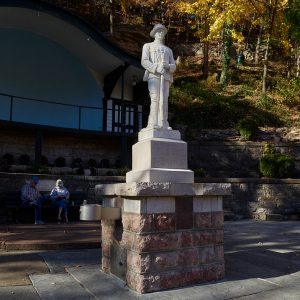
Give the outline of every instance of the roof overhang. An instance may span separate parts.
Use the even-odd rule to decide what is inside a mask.
[[[28,0],[1,0],[0,5],[0,28],[9,28],[25,30],[38,34],[56,42],[78,57],[87,66],[98,72],[104,76],[121,65],[129,64],[124,76],[126,84],[130,84],[133,80],[138,81],[142,81],[143,71],[140,65],[140,61],[108,41],[91,25],[80,18],[60,8],[40,1]]]

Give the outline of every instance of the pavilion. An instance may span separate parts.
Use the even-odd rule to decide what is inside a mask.
[[[0,36],[1,42],[0,53],[1,61],[0,84],[0,141],[2,145],[0,152],[1,158],[6,152],[16,156],[27,153],[36,164],[40,164],[42,156],[46,156],[50,162],[63,155],[69,164],[74,158],[80,157],[84,160],[91,158],[98,160],[105,158],[112,161],[119,158],[123,165],[127,164],[132,143],[145,121],[143,117],[143,102],[148,93],[142,81],[143,72],[139,60],[111,43],[91,25],[77,16],[58,7],[37,0],[1,0],[0,5]]]

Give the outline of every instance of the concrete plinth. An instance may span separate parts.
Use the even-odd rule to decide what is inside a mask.
[[[150,168],[152,169],[140,170],[135,170],[131,171],[126,174],[126,182],[169,182],[188,183],[192,183],[194,180],[194,172],[190,170],[174,169]]]
[[[181,140],[181,135],[179,131],[177,130],[172,130],[154,129],[147,129],[145,128],[140,131],[138,135],[138,140],[140,141],[148,139],[158,138],[162,138],[172,140]]]
[[[111,206],[116,205],[122,208],[122,223],[102,221],[102,271],[112,273],[124,280],[130,288],[140,293],[145,293],[184,286],[223,278],[224,274],[223,239],[223,223],[222,196],[230,194],[231,190],[230,184],[153,183],[148,182],[111,184],[97,185],[95,190],[98,197],[105,195],[104,206]]]
[[[180,132],[173,130],[166,130],[150,129],[148,130],[144,130],[139,133],[139,142],[132,146],[132,170],[126,174],[126,182],[161,182],[194,183],[194,171],[188,170],[187,161],[187,145],[184,141],[180,140]]]

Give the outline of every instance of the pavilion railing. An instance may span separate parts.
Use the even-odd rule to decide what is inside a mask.
[[[126,105],[120,105],[121,100],[115,99],[111,99],[107,108],[70,104],[61,102],[44,100],[17,96],[8,94],[0,93],[0,120],[50,126],[76,129],[81,130],[86,130],[110,132],[129,134],[135,134],[140,130],[144,120],[142,106],[130,101],[125,101]],[[120,114],[124,114],[124,124],[120,124]]]

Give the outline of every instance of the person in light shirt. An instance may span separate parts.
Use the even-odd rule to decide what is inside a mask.
[[[50,197],[52,201],[52,203],[58,207],[58,222],[62,222],[62,213],[65,221],[67,224],[68,220],[68,213],[67,211],[68,201],[70,194],[66,187],[65,189],[62,179],[58,179],[55,186],[52,190],[50,194]]]

